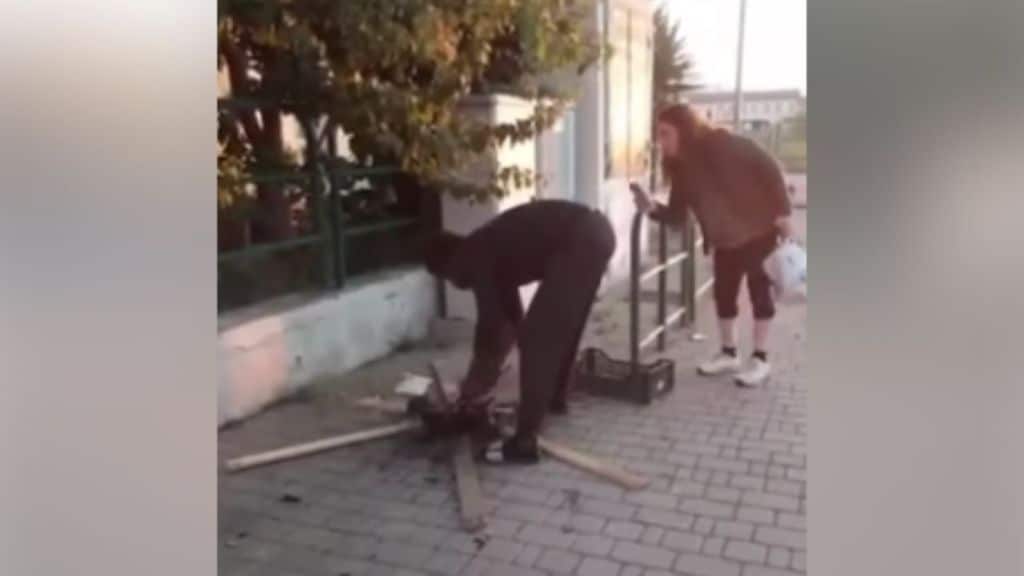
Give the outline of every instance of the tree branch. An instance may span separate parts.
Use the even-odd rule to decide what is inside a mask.
[[[227,69],[231,93],[236,96],[248,96],[251,92],[247,75],[250,66],[248,59],[243,50],[227,34],[221,33],[218,42],[220,52]],[[255,146],[263,140],[264,136],[255,115],[253,110],[239,110],[236,116],[245,130],[248,141]]]

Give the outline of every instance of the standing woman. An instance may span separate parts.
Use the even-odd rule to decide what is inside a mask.
[[[714,296],[719,323],[721,349],[715,356],[697,368],[701,375],[735,374],[737,385],[756,387],[767,380],[771,372],[767,350],[768,332],[775,313],[770,281],[761,265],[781,240],[792,236],[791,208],[783,176],[776,162],[753,141],[705,123],[693,109],[685,105],[671,105],[658,115],[657,138],[661,153],[663,173],[671,184],[669,205],[658,204],[639,186],[632,186],[636,208],[656,221],[677,226],[684,224],[687,213],[692,211],[702,230],[706,250],[713,251]],[[739,290],[745,277],[754,315],[754,349],[749,363],[744,367],[738,354],[736,326]]]

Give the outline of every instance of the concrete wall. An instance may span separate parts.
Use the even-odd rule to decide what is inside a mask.
[[[572,135],[574,111],[570,108],[551,128],[539,136],[536,142],[536,170],[539,178],[537,184],[537,197],[547,199],[576,200],[574,167],[575,154]]]
[[[219,371],[218,394],[218,426],[247,417],[274,401],[307,385],[319,377],[339,375],[390,353],[401,343],[426,338],[431,320],[436,316],[436,284],[434,279],[421,268],[408,268],[360,279],[341,291],[302,302],[295,297],[223,315],[219,320],[218,349]]]

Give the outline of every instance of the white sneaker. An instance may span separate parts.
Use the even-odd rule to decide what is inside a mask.
[[[733,356],[720,352],[712,359],[698,366],[697,370],[700,375],[707,376],[713,376],[728,373],[737,372],[741,367],[741,363],[738,356]]]
[[[735,381],[738,386],[745,387],[756,387],[761,385],[767,381],[771,373],[771,367],[769,363],[756,357],[751,359],[746,368],[740,373],[736,375]]]

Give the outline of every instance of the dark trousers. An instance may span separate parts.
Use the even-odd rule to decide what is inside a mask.
[[[713,258],[714,280],[714,296],[718,317],[722,319],[735,319],[738,315],[738,297],[742,281],[745,276],[755,319],[764,320],[773,318],[775,313],[774,303],[771,291],[771,282],[763,268],[763,262],[770,255],[777,245],[777,234],[773,232],[755,239],[738,247],[729,249],[716,249]]]
[[[520,374],[520,400],[517,431],[518,437],[535,438],[555,394],[565,396],[570,381],[579,343],[604,272],[615,248],[615,235],[606,218],[597,211],[576,223],[573,238],[548,261],[544,275],[519,330]]]

